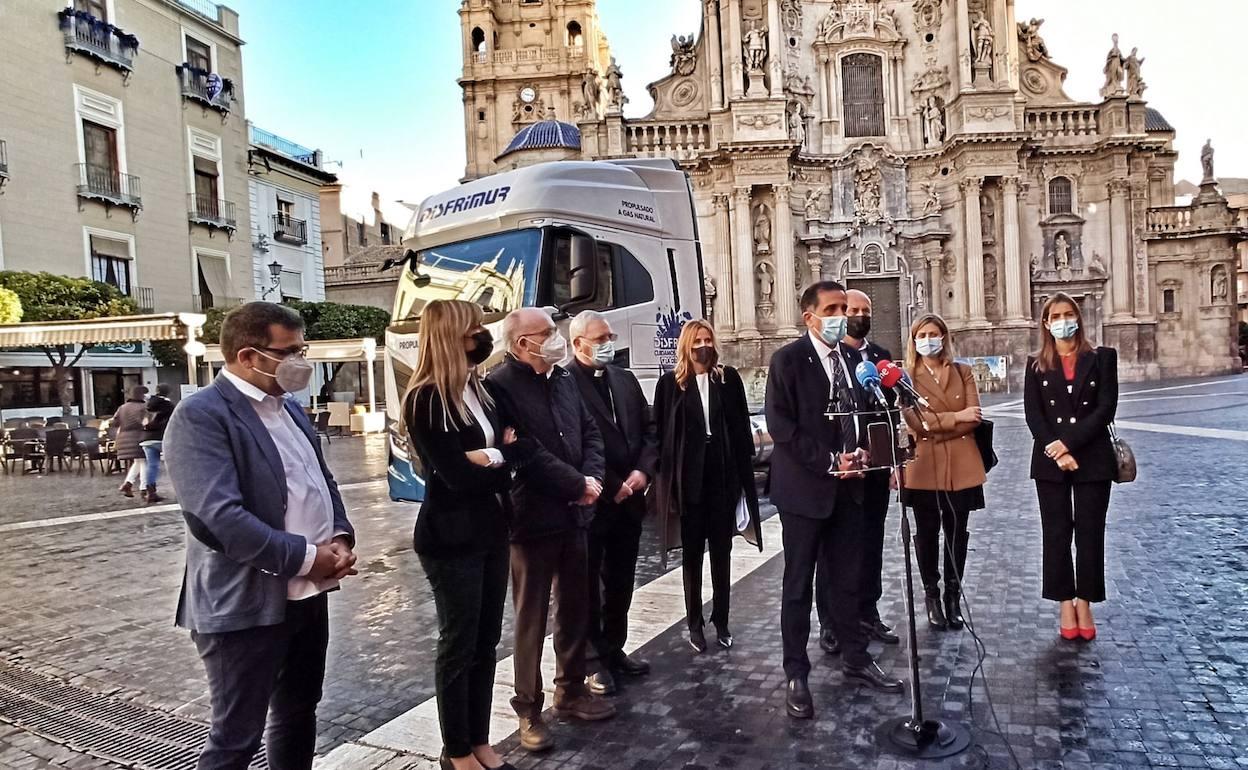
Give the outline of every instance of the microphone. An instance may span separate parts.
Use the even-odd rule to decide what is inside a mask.
[[[855,370],[855,376],[859,384],[875,396],[880,405],[887,406],[887,402],[880,388],[881,378],[875,364],[864,360],[858,364]]]
[[[931,409],[929,402],[917,392],[906,372],[891,361],[881,360],[878,365],[878,369],[881,383],[884,387],[895,389],[907,399],[925,408]]]

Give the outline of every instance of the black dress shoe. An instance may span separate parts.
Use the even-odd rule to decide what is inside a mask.
[[[707,645],[705,635],[702,628],[692,629],[689,630],[689,644],[696,652],[701,653],[706,651]]]
[[[933,596],[929,594],[925,597],[925,602],[928,620],[930,626],[937,629],[943,630],[947,629],[948,624],[942,608],[940,599],[938,594]]]
[[[949,629],[954,630],[959,630],[963,628],[964,624],[964,619],[960,610],[960,594],[955,590],[947,591],[944,600],[944,609]]]
[[[873,621],[864,621],[860,624],[870,639],[877,640],[886,644],[899,644],[900,638],[893,630],[877,618]]]
[[[786,696],[786,710],[789,716],[798,719],[810,719],[814,716],[813,701],[805,677],[788,680]]]
[[[642,676],[648,674],[651,669],[650,663],[640,658],[627,655],[621,651],[612,658],[611,665],[616,671],[630,676]]]
[[[587,676],[587,687],[593,694],[602,696],[615,694],[617,691],[617,687],[613,677],[609,670],[604,669]]]
[[[734,640],[730,631],[726,626],[722,627],[717,627],[717,642],[719,646],[725,649],[729,649],[733,646]]]
[[[820,633],[819,642],[819,646],[826,654],[833,655],[839,654],[840,650],[840,643],[831,629],[825,629]]]
[[[890,693],[900,693],[903,689],[903,682],[898,679],[891,678],[873,661],[865,666],[860,667],[852,666],[845,666],[843,672],[847,681],[867,686],[878,691]]]

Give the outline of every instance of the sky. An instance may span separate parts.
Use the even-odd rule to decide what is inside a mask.
[[[463,73],[457,0],[225,0],[239,15],[243,40],[245,112],[254,124],[305,146],[319,148],[346,186],[346,208],[363,212],[373,189],[380,193],[387,218],[406,225],[407,212],[397,201],[414,202],[456,184],[465,166],[462,94],[456,80]],[[1116,31],[1124,54],[1137,45],[1144,60],[1145,96],[1178,130],[1176,180],[1200,178],[1199,152],[1206,138],[1213,138],[1219,175],[1248,177],[1248,144],[1240,139],[1248,119],[1248,104],[1238,86],[1243,30],[1248,28],[1248,2],[1241,0],[1071,0],[1016,0],[1018,18],[1044,17],[1041,32],[1055,61],[1070,70],[1065,92],[1074,100],[1098,102],[1104,59]],[[699,30],[702,0],[598,0],[599,17],[623,72],[628,102],[626,116],[644,116],[652,106],[644,85],[667,74],[671,35]]]

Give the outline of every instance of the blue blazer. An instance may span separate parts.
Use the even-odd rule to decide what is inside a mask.
[[[285,615],[288,580],[297,575],[305,559],[307,540],[302,536],[284,531],[287,488],[281,455],[249,399],[221,375],[211,385],[182,400],[173,412],[164,436],[163,453],[186,526],[186,562],[176,618],[177,625],[201,633],[217,633],[282,623]],[[332,474],[327,467],[313,429],[299,405],[289,398],[284,405],[314,448],[331,497],[335,532],[346,532],[354,545],[354,534]]]

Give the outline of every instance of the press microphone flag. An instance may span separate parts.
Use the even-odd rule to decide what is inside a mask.
[[[878,369],[880,381],[883,386],[895,389],[904,394],[924,408],[930,408],[928,401],[917,392],[906,372],[890,360],[881,360],[878,364]]]
[[[865,389],[872,393],[880,404],[887,404],[886,400],[880,388],[881,378],[879,373],[875,364],[869,361],[862,361],[857,366],[855,372],[855,376],[860,385]]]

